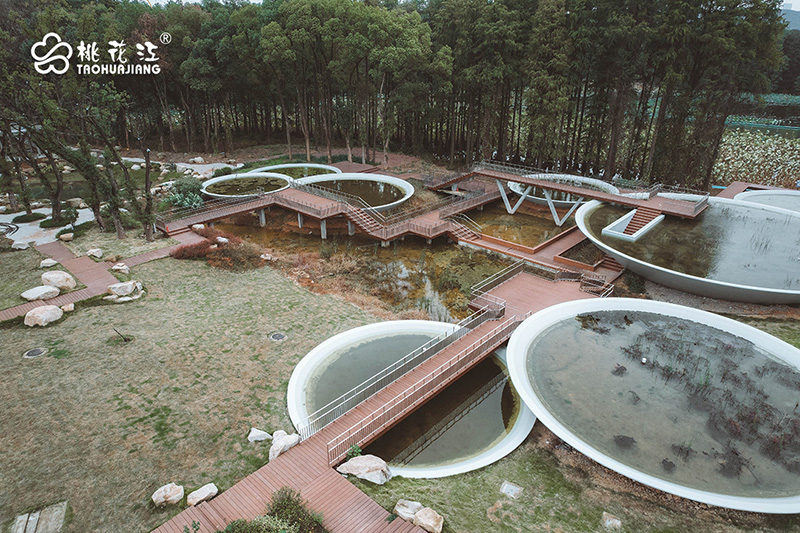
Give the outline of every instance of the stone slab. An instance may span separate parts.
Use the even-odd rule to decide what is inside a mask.
[[[57,533],[61,531],[65,518],[67,507],[67,501],[64,501],[50,506],[41,511],[38,526],[36,533]]]

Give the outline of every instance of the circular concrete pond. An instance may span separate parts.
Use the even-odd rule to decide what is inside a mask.
[[[800,302],[800,213],[737,200],[709,198],[709,207],[693,221],[668,216],[636,241],[632,242],[601,234],[603,229],[627,213],[631,209],[592,201],[582,206],[575,215],[577,226],[595,245],[627,268],[658,283],[687,292],[722,299],[768,304]]]
[[[525,320],[513,334],[508,347],[509,373],[521,397],[543,424],[576,449],[607,467],[644,484],[686,498],[718,506],[764,513],[797,513],[800,505],[800,412],[797,406],[797,391],[800,386],[800,350],[755,328],[714,314],[671,304],[636,299],[610,298],[568,302],[545,309]]]
[[[299,179],[298,183],[311,185],[360,197],[365,203],[377,211],[385,211],[399,206],[406,202],[414,193],[414,187],[406,181],[399,178],[377,174],[349,173],[341,173],[334,176],[316,176]]]
[[[406,477],[442,477],[481,468],[507,455],[523,441],[536,421],[530,410],[522,404],[508,379],[501,352],[498,357],[486,360],[364,450],[387,459],[394,474]],[[435,337],[453,332],[458,326],[440,322],[411,320],[383,322],[353,329],[334,336],[319,345],[306,355],[296,367],[290,379],[287,397],[289,411],[293,424],[299,428],[305,424],[309,413],[325,407],[345,393]]]
[[[271,172],[252,172],[221,176],[207,180],[202,185],[202,193],[208,196],[216,198],[246,198],[254,195],[277,192],[289,187],[293,179],[287,175]]]

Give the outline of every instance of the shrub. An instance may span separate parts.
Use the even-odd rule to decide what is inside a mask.
[[[626,272],[624,279],[628,289],[631,293],[638,294],[644,294],[646,291],[644,280],[641,276],[632,272]]]
[[[230,174],[234,172],[234,168],[226,166],[218,169],[214,170],[212,174],[212,178],[213,178]]]
[[[204,240],[194,244],[184,245],[175,249],[170,252],[170,256],[177,259],[189,259],[206,258],[210,250],[212,243],[208,240]]]
[[[140,228],[140,224],[137,220],[134,215],[127,211],[120,209],[120,218],[124,229],[130,230]],[[100,214],[108,224],[113,225],[113,221],[109,207],[107,205],[100,208]]]
[[[261,267],[266,263],[261,257],[261,251],[259,247],[251,243],[242,242],[235,244],[232,243],[210,250],[207,256],[209,265],[215,268],[234,271],[243,271]]]
[[[282,487],[273,494],[272,500],[267,509],[267,514],[287,521],[297,526],[299,530],[304,533],[327,533],[327,531],[322,525],[322,516],[312,512],[307,508],[306,504],[302,499],[300,493],[289,487]]]
[[[221,533],[300,533],[299,528],[294,524],[282,519],[271,516],[263,516],[254,518],[250,523],[243,519],[237,520],[228,525]]]
[[[65,228],[59,231],[55,236],[59,237],[64,234],[70,233],[74,233],[74,238],[80,237],[86,234],[90,229],[96,225],[96,221],[88,221],[78,225],[73,228]]]
[[[221,237],[226,239],[229,241],[228,245],[237,245],[243,242],[240,238],[232,234],[223,231],[208,227],[205,227],[196,231],[197,234],[211,241],[215,241],[217,237]]]
[[[43,213],[34,212],[29,214],[18,215],[12,219],[12,223],[25,223],[40,220],[47,218],[47,215]]]
[[[176,207],[189,208],[195,208],[203,206],[204,202],[201,195],[202,183],[193,177],[184,175],[176,180],[170,189],[171,193],[164,201]]]
[[[348,450],[346,456],[347,460],[349,460],[362,455],[362,450],[358,445],[354,444]]]

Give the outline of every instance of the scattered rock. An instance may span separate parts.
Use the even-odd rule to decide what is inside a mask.
[[[49,285],[41,285],[28,290],[22,293],[21,297],[29,301],[44,300],[56,297],[60,294],[60,290],[56,287]]]
[[[121,273],[122,274],[130,274],[130,268],[124,263],[118,263],[111,267],[112,271]]]
[[[203,224],[195,224],[191,226],[192,231],[197,232],[202,230],[205,229],[205,225]]]
[[[49,268],[59,264],[58,262],[51,258],[43,259],[40,263],[39,268]]]
[[[24,324],[30,327],[37,326],[45,326],[62,318],[63,312],[59,307],[52,305],[44,305],[33,309],[26,314],[24,318]]]
[[[87,250],[86,255],[89,256],[94,257],[98,259],[102,258],[103,254],[103,251],[99,248],[95,248]]]
[[[300,438],[298,434],[293,434],[289,435],[280,429],[273,434],[273,442],[270,448],[269,457],[269,461],[273,460],[281,454],[287,451],[300,442]]]
[[[41,280],[43,285],[47,285],[55,287],[62,291],[74,289],[77,284],[75,278],[70,274],[64,271],[56,270],[46,272],[41,275]]]
[[[83,199],[79,197],[77,197],[73,198],[67,199],[65,203],[70,207],[75,208],[77,209],[81,207],[81,205],[85,203]]]
[[[61,310],[65,312],[70,312],[74,311],[74,303],[71,303],[60,306]]]
[[[28,243],[19,242],[15,242],[12,246],[13,251],[14,250],[25,250],[29,248],[30,247]]]
[[[607,512],[603,512],[601,521],[603,526],[607,529],[622,529],[622,523],[620,519],[613,515]]]
[[[67,233],[60,235],[59,238],[62,242],[70,242],[72,241],[74,237],[74,233]]]
[[[191,169],[187,169],[182,173],[185,175],[191,175],[192,173]]]
[[[136,171],[141,170],[142,166],[138,164],[134,164],[129,168],[133,171]]]
[[[104,170],[106,168],[101,164],[95,164],[96,168],[100,170]]]
[[[166,504],[178,504],[183,498],[184,494],[184,490],[183,486],[177,485],[174,483],[170,483],[163,486],[156,490],[151,497],[153,502],[157,506],[162,506]]]
[[[268,433],[253,427],[251,427],[250,431],[247,438],[249,442],[258,442],[266,440],[272,440],[273,437]]]
[[[202,164],[205,162],[204,161],[203,157],[198,156],[198,157],[191,158],[187,161],[191,164]]]
[[[343,474],[352,474],[359,478],[381,485],[393,478],[391,472],[386,462],[376,456],[367,454],[355,457],[344,463],[337,468],[337,471]]]
[[[263,253],[265,254],[261,254],[260,258],[265,261],[273,261],[274,259],[272,255],[268,253]]]
[[[136,291],[140,291],[142,287],[140,282],[133,280],[125,282],[122,282],[110,285],[107,290],[108,294],[119,296],[117,297],[129,296]]]
[[[134,300],[135,299],[129,296],[125,296],[123,297],[118,297],[116,300],[117,303],[124,303],[129,302]]]
[[[209,483],[190,493],[187,497],[187,506],[194,506],[204,501],[209,500],[218,494],[219,491],[217,487],[214,483]]]
[[[217,237],[216,238],[216,242],[221,245],[227,244],[230,242],[229,239],[219,236]]]
[[[423,508],[423,505],[419,502],[402,499],[400,499],[394,508],[393,512],[399,517],[407,521],[412,521],[415,514]]]
[[[431,508],[424,507],[415,514],[413,520],[413,524],[421,528],[430,533],[441,533],[443,526],[444,518]]]
[[[103,297],[103,300],[108,301],[116,301],[120,298],[116,295],[111,295]]]

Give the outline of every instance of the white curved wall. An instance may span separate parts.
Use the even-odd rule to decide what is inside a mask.
[[[212,193],[207,190],[207,187],[216,183],[238,179],[247,178],[259,177],[278,178],[286,181],[286,185],[273,191],[269,191],[267,194],[273,193],[288,188],[294,180],[289,176],[280,173],[264,172],[253,172],[251,173],[246,173],[230,174],[210,179],[203,182],[201,192],[206,195],[216,198],[246,198],[251,196],[255,196],[255,194],[228,195],[222,194]]]
[[[737,194],[734,198],[736,200],[749,202],[772,207],[776,209],[783,209],[795,212],[800,212],[800,191],[788,190],[757,190],[755,191],[748,191]]]
[[[660,284],[693,294],[727,300],[765,304],[783,304],[800,303],[800,290],[786,290],[743,285],[694,276],[661,267],[644,261],[621,252],[602,241],[589,231],[586,220],[590,213],[600,206],[601,202],[592,200],[579,208],[575,215],[576,223],[582,233],[588,237],[595,245],[628,269],[644,277]],[[752,203],[722,198],[709,198],[709,205],[743,206],[752,209],[761,209],[797,217],[800,225],[800,214]]]
[[[396,201],[378,206],[372,206],[377,211],[383,211],[391,209],[404,203],[414,194],[415,190],[411,184],[404,180],[395,177],[378,174],[368,173],[341,173],[334,175],[323,175],[311,176],[295,180],[301,184],[312,184],[329,181],[371,181],[389,184],[395,186],[403,191],[403,197]]]
[[[750,498],[725,495],[694,489],[649,475],[628,466],[604,454],[583,441],[557,420],[538,398],[528,378],[527,365],[528,350],[537,336],[560,321],[572,318],[579,314],[597,311],[641,311],[671,316],[704,324],[747,339],[756,345],[778,356],[791,365],[800,368],[800,350],[764,332],[736,321],[711,313],[673,304],[638,299],[618,298],[608,298],[572,301],[556,305],[536,313],[524,321],[511,336],[508,347],[508,369],[517,391],[539,420],[562,439],[587,456],[609,468],[634,480],[663,491],[696,501],[729,508],[755,512],[783,514],[792,514],[800,512],[800,495],[782,498]]]
[[[313,163],[284,163],[282,164],[270,165],[254,169],[247,172],[248,174],[251,173],[276,171],[281,169],[290,168],[314,168],[326,170],[332,173],[341,174],[342,172],[339,168],[329,165]]]

